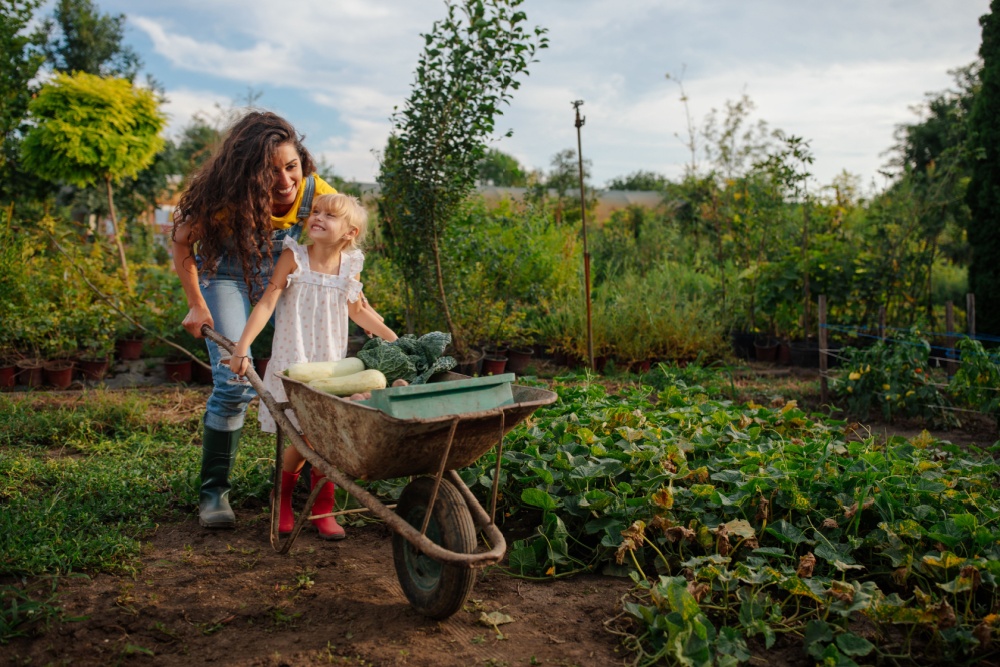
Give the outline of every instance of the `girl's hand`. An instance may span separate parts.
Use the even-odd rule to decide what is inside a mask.
[[[201,331],[202,326],[206,324],[210,327],[214,328],[214,320],[207,306],[196,306],[190,308],[182,323],[186,331],[196,338],[203,338]]]
[[[241,377],[245,376],[245,374],[250,364],[248,356],[244,355],[232,354],[229,360],[229,369],[235,374]]]

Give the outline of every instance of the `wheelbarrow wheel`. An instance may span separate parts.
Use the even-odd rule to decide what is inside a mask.
[[[412,606],[423,615],[438,620],[448,618],[460,609],[471,592],[475,581],[475,570],[465,565],[443,563],[424,555],[396,532],[393,536],[393,553],[396,572],[403,591]],[[426,536],[438,545],[457,553],[473,553],[476,547],[476,529],[470,513],[460,492],[447,479],[442,479],[431,517],[428,523]],[[396,507],[397,514],[417,530],[421,528],[434,486],[434,478],[420,477],[409,483],[402,492]]]

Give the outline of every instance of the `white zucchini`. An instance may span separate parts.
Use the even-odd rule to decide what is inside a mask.
[[[307,383],[324,378],[340,377],[357,373],[365,370],[365,365],[361,360],[355,357],[349,357],[338,361],[322,362],[307,362],[293,365],[286,370],[287,376],[293,379]]]
[[[368,369],[360,372],[338,377],[321,378],[308,383],[313,388],[338,396],[350,396],[357,393],[369,392],[376,389],[383,389],[388,385],[383,373],[376,369]]]

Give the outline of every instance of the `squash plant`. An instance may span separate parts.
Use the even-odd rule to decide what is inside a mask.
[[[750,641],[766,650],[798,642],[805,661],[834,665],[870,664],[892,656],[901,664],[956,661],[966,664],[988,657],[1000,602],[1000,530],[996,523],[1000,501],[996,452],[955,446],[925,434],[910,438],[847,437],[845,422],[807,413],[793,401],[776,400],[772,405],[738,404],[725,398],[722,375],[690,365],[683,369],[663,366],[650,376],[656,386],[626,386],[613,395],[600,385],[569,376],[555,379],[560,401],[541,410],[507,437],[500,470],[503,514],[532,533],[510,545],[508,569],[517,576],[556,578],[594,571],[631,575],[637,586],[622,607],[635,623],[628,639],[638,664],[738,664],[748,662]],[[460,475],[480,495],[489,494],[496,462],[492,451]]]

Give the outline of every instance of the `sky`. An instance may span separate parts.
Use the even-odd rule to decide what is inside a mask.
[[[643,169],[677,178],[689,162],[686,111],[698,128],[710,112],[747,94],[755,106],[751,119],[807,140],[814,156],[813,181],[824,186],[844,170],[860,177],[864,187],[884,187],[883,170],[897,124],[917,121],[914,106],[953,85],[949,71],[975,61],[981,39],[979,17],[989,11],[989,0],[842,0],[834,2],[791,0],[524,0],[529,25],[546,27],[549,42],[495,125],[499,135],[490,145],[516,157],[527,169],[549,170],[555,153],[577,145],[572,100],[583,100],[582,153],[591,163],[592,184],[601,187],[612,179]],[[168,133],[176,134],[197,112],[211,118],[255,91],[258,105],[287,117],[306,138],[306,145],[349,181],[374,182],[379,154],[390,131],[392,110],[407,99],[425,33],[445,14],[445,0],[94,0],[102,12],[127,15],[125,42],[140,53],[147,71],[167,89]],[[688,98],[685,110],[678,79]]]

